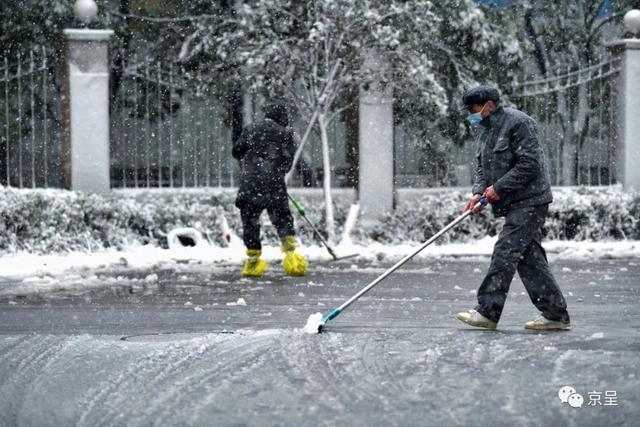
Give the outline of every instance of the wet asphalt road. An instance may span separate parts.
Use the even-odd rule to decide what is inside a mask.
[[[238,279],[236,266],[176,264],[173,268],[156,271],[107,270],[87,271],[69,280],[81,283],[91,276],[91,287],[74,286],[44,293],[19,292],[19,283],[4,282],[0,286],[0,425],[358,425],[634,425],[640,411],[640,260],[558,261],[551,263],[568,303],[574,326],[569,332],[541,333],[525,331],[522,324],[538,315],[519,280],[514,281],[498,331],[472,330],[455,319],[455,313],[475,306],[475,292],[489,260],[483,258],[411,263],[375,288],[329,324],[322,335],[307,335],[300,331],[310,313],[325,312],[339,305],[384,271],[383,267],[345,263],[334,269],[327,265],[315,266],[305,278],[288,278],[274,265],[263,280]],[[559,388],[569,385],[585,398],[583,407],[574,408],[558,399]],[[247,305],[235,304],[242,297]],[[594,403],[599,392],[601,405]]]

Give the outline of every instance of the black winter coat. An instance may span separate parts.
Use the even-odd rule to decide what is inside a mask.
[[[481,128],[477,138],[477,162],[473,190],[473,194],[482,194],[487,187],[492,185],[501,198],[499,202],[492,204],[493,212],[499,216],[504,216],[511,209],[536,206],[552,202],[549,173],[544,152],[535,121],[521,111],[509,108],[498,107],[492,114],[481,122]]]
[[[271,119],[249,125],[243,129],[241,136],[233,145],[232,154],[240,162],[241,176],[238,195],[236,201],[236,206],[240,208],[249,204],[255,206],[262,207],[282,205],[287,203],[287,191],[285,181],[285,175],[291,169],[295,151],[294,135],[292,129],[284,126]]]

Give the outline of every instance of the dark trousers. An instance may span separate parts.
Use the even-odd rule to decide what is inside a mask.
[[[548,204],[538,206],[516,209],[507,213],[504,225],[494,249],[489,269],[477,293],[478,304],[476,310],[489,319],[495,322],[499,321],[514,274],[517,271],[533,303],[546,319],[557,321],[570,321],[565,300],[559,287],[549,268],[545,252],[541,245],[542,229],[548,210]]]
[[[293,218],[287,200],[283,202],[272,206],[264,206],[249,204],[243,204],[240,209],[243,228],[243,240],[247,249],[261,249],[260,228],[260,216],[263,210],[266,209],[272,223],[276,229],[280,239],[290,235],[294,235]]]

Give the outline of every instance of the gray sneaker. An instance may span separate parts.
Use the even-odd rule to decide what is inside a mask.
[[[473,309],[465,312],[458,313],[456,317],[463,322],[469,325],[476,327],[490,329],[496,329],[497,323],[492,321]]]
[[[571,330],[571,322],[565,322],[553,321],[548,319],[541,315],[536,318],[536,319],[525,324],[525,329],[540,330]]]

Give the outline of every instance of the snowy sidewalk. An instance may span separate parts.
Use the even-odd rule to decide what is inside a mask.
[[[125,269],[153,271],[159,269],[176,268],[186,271],[214,271],[218,268],[232,264],[238,269],[245,257],[243,245],[236,245],[226,248],[206,246],[168,250],[150,246],[137,246],[125,251],[108,251],[92,253],[78,253],[43,255],[19,254],[0,257],[0,296],[3,292],[2,283],[22,281],[24,291],[46,290],[51,287],[84,286],[75,282],[78,277],[90,278],[84,281],[85,286],[91,286],[96,272]],[[640,258],[640,241],[581,242],[567,241],[547,241],[542,243],[551,259],[588,261],[606,259]],[[360,254],[347,262],[353,263],[363,262],[370,266],[392,263],[397,261],[416,248],[418,244],[390,246],[375,244],[366,247],[350,244],[335,247],[338,255]],[[436,245],[429,246],[417,256],[417,260],[431,261],[443,258],[476,257],[486,257],[491,255],[496,238],[488,237],[473,243]],[[325,248],[317,246],[302,246],[301,251],[309,258],[311,269],[318,265],[331,267],[330,258]],[[277,247],[264,247],[264,256],[274,269],[280,268],[277,264],[282,255]]]

